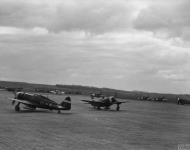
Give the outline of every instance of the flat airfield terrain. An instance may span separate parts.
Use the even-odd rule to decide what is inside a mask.
[[[121,111],[115,111],[115,106],[113,106],[112,111],[107,111],[103,110],[101,111],[92,109],[89,105],[85,104],[80,101],[82,99],[89,99],[89,97],[74,95],[76,96],[71,96],[72,100],[72,111],[62,111],[61,115],[54,111],[41,110],[33,111],[24,111],[16,113],[13,106],[11,106],[11,101],[7,99],[13,97],[13,94],[5,91],[0,91],[0,150],[78,150],[154,150],[178,150],[178,144],[190,144],[190,106],[183,106],[174,104],[153,102],[143,101],[127,100],[128,102],[121,105]],[[61,96],[57,95],[49,95],[49,98],[51,98],[60,103],[65,98],[65,94]]]

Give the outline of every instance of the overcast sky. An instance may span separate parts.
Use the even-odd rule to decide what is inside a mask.
[[[126,90],[132,90],[149,91],[169,93],[190,93],[190,0],[0,0],[0,80],[20,81],[37,83],[58,84],[72,84],[105,87]]]

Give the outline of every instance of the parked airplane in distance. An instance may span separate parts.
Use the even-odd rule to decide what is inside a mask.
[[[125,103],[127,102],[121,102],[117,100],[112,96],[113,97],[108,97],[104,98],[104,97],[100,99],[96,100],[92,99],[93,100],[80,100],[87,103],[85,104],[91,104],[95,109],[99,109],[100,110],[102,106],[104,109],[108,109],[106,110],[110,109],[111,106],[115,104],[117,105],[116,108],[117,111],[121,110],[120,109],[120,104]]]
[[[13,106],[17,101],[17,104],[15,106],[15,111],[18,112],[20,111],[20,104],[23,104],[25,109],[34,110],[36,110],[36,108],[41,108],[51,110],[57,110],[59,114],[60,112],[61,114],[61,110],[70,110],[71,108],[71,98],[68,96],[59,104],[52,100],[47,97],[40,94],[34,94],[22,92],[18,92],[15,94],[15,98],[11,98]]]
[[[190,100],[179,98],[177,100],[177,104],[182,105],[186,104],[190,104]]]

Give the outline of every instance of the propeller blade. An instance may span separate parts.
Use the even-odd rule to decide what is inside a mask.
[[[12,103],[13,106],[15,104],[15,100],[13,100]]]

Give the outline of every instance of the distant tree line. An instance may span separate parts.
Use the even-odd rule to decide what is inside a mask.
[[[46,93],[50,93],[50,91],[55,91],[55,90],[63,92],[66,94],[86,95],[90,96],[93,92],[94,93],[106,96],[115,96],[116,98],[127,99],[139,100],[137,99],[146,100],[144,99],[149,100],[161,101],[161,99],[167,99],[167,102],[176,102],[178,98],[189,99],[190,101],[190,95],[186,94],[181,95],[173,94],[153,93],[145,92],[133,91],[129,91],[119,90],[107,88],[100,88],[88,86],[76,85],[63,85],[59,84],[53,85],[37,84],[21,82],[20,82],[0,81],[0,88],[5,89],[8,91],[26,91],[35,92]]]

